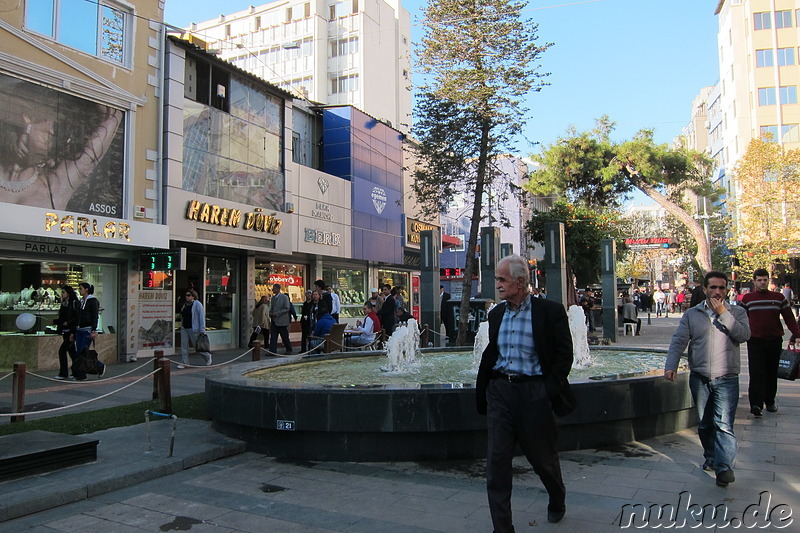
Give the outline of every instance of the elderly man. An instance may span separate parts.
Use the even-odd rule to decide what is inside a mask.
[[[496,268],[495,279],[499,297],[504,301],[489,312],[489,343],[482,356],[476,386],[478,412],[487,415],[488,442],[487,459],[487,493],[495,533],[514,532],[511,507],[512,479],[512,460],[517,443],[544,484],[549,496],[547,515],[548,522],[559,522],[565,514],[566,491],[562,478],[556,445],[557,433],[553,407],[561,392],[569,387],[567,380],[573,360],[572,342],[567,315],[562,305],[544,299],[531,297],[528,291],[529,273],[527,260],[517,255],[502,258]]]
[[[717,486],[724,487],[735,480],[733,466],[737,446],[733,428],[739,394],[740,344],[750,339],[750,328],[745,310],[738,306],[731,306],[726,300],[728,278],[723,272],[711,271],[705,275],[703,286],[707,299],[685,312],[672,338],[667,357],[664,375],[667,380],[674,381],[680,357],[688,346],[688,362],[690,371],[689,386],[697,410],[698,420],[697,430],[704,452],[703,470],[715,470]]]

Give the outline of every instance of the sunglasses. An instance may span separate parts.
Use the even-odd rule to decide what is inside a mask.
[[[189,297],[193,297],[193,296],[192,294],[188,294],[187,292],[186,296]]]

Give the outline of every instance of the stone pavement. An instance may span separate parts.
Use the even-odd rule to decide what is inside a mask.
[[[0,520],[19,515],[0,524],[0,531],[84,532],[207,531],[234,532],[488,532],[492,530],[486,502],[483,461],[420,463],[352,463],[283,461],[248,452],[239,453],[235,443],[213,432],[203,421],[178,420],[174,459],[165,458],[170,422],[162,420],[153,426],[154,450],[146,453],[143,425],[99,432],[98,462],[0,484]],[[566,518],[556,525],[546,523],[546,493],[524,458],[517,458],[513,502],[517,531],[618,531],[621,526],[670,526],[666,520],[659,524],[652,512],[646,525],[641,518],[647,507],[668,505],[694,511],[705,520],[701,529],[727,530],[721,526],[734,518],[767,531],[800,531],[799,517],[787,515],[800,505],[800,468],[796,460],[800,430],[800,383],[780,382],[779,411],[754,420],[747,408],[747,374],[742,375],[741,399],[735,427],[740,446],[735,470],[737,481],[726,488],[716,487],[713,476],[699,468],[701,450],[694,429],[609,449],[572,451],[560,454],[568,493]],[[619,336],[617,346],[666,347],[679,318],[652,318],[650,327],[644,317],[641,337]],[[35,389],[36,401],[56,403],[101,393],[99,384],[87,392],[62,383]],[[203,391],[204,368],[172,372],[175,394]],[[105,399],[93,408],[149,399],[150,388],[138,385],[124,391],[136,400]],[[13,512],[21,505],[30,505],[34,495],[51,506],[38,512]],[[8,387],[0,383],[0,406],[7,404]],[[233,358],[234,352],[215,354],[215,363]],[[112,376],[137,363],[111,366]],[[688,518],[685,529],[696,524],[684,510],[676,519]],[[711,505],[728,514],[711,519]],[[70,499],[65,494],[69,488],[83,497]]]

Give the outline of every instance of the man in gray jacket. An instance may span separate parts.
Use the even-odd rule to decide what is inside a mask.
[[[698,415],[698,434],[704,450],[704,470],[714,470],[716,474],[716,485],[724,487],[735,480],[733,467],[737,446],[733,428],[739,393],[740,353],[739,345],[750,338],[750,328],[746,312],[740,306],[731,306],[725,301],[728,280],[725,273],[710,270],[705,276],[703,287],[706,299],[685,312],[671,341],[665,366],[665,379],[674,382],[680,357],[688,345],[688,361],[690,372],[689,384]]]
[[[269,351],[274,355],[277,351],[278,334],[280,336],[286,350],[286,355],[293,354],[288,327],[291,321],[291,309],[292,305],[287,293],[281,293],[281,284],[273,284],[273,296],[271,300],[271,306],[269,315],[271,320],[271,330]]]

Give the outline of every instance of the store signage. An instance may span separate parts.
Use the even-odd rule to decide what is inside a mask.
[[[303,279],[301,276],[295,276],[280,274],[276,274],[274,273],[269,275],[268,282],[270,285],[279,284],[286,286],[304,286]]]
[[[280,234],[280,229],[283,221],[272,215],[264,214],[262,208],[255,208],[253,212],[246,213],[242,222],[242,213],[240,209],[224,208],[213,204],[203,203],[196,200],[192,200],[188,202],[186,217],[187,219],[210,224],[228,227],[239,227],[243,229],[269,233],[276,235]]]
[[[385,208],[387,203],[387,195],[386,190],[381,187],[374,186],[371,193],[372,202],[378,214],[381,214]]]
[[[62,217],[56,213],[48,212],[45,215],[45,232],[52,232],[54,227],[56,232],[60,229],[62,235],[70,234],[81,235],[88,238],[119,239],[131,242],[130,232],[132,228],[128,223],[110,220],[104,223],[101,220],[98,224],[98,219],[80,216],[66,215]]]
[[[24,247],[25,252],[42,254],[63,255],[67,254],[68,250],[67,246],[56,244],[35,243],[31,242],[25,242]]]
[[[666,249],[671,248],[676,248],[678,245],[673,243],[673,239],[662,237],[653,237],[649,238],[629,238],[624,241],[626,245],[634,249],[655,248],[662,248]]]
[[[421,242],[421,232],[428,230],[439,230],[439,226],[426,223],[418,220],[407,218],[406,221],[406,243],[409,244],[419,246]]]
[[[340,246],[341,242],[341,234],[333,232],[318,230],[311,228],[305,228],[304,233],[306,242],[311,242],[319,244],[334,246]]]
[[[329,183],[327,179],[320,177],[317,181],[319,187],[322,194],[325,194],[329,187]]]
[[[331,205],[321,202],[315,202],[315,205],[311,212],[311,216],[317,218],[329,221],[333,221],[333,215],[331,211]]]

